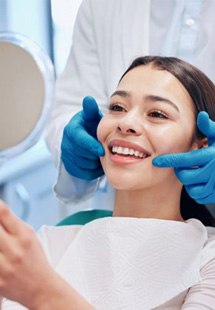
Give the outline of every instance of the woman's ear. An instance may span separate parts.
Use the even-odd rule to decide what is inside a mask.
[[[194,149],[197,149],[195,150],[203,148],[208,147],[208,139],[207,137],[203,137],[205,138],[198,139],[195,141],[193,147],[194,145]]]

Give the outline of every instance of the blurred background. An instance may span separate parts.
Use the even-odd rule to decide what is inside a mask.
[[[43,137],[42,137],[37,144],[28,150],[0,165],[0,198],[6,201],[16,214],[25,221],[32,225],[35,230],[44,224],[55,224],[72,212],[66,207],[60,205],[53,194],[52,188],[56,177],[56,171]],[[16,32],[26,36],[38,44],[50,57],[54,65],[55,70],[57,77],[62,71],[66,62],[72,41],[72,34],[75,19],[81,0],[0,0],[0,31]]]
[[[0,199],[5,200],[15,213],[19,217],[31,225],[36,230],[43,224],[54,225],[73,212],[78,211],[80,207],[88,209],[100,200],[106,185],[102,183],[95,197],[79,206],[76,206],[72,209],[60,204],[53,194],[53,185],[56,179],[57,171],[54,165],[50,154],[46,146],[43,135],[38,143],[28,150],[0,165]],[[48,54],[54,66],[56,77],[62,72],[66,63],[72,42],[72,36],[75,19],[82,0],[0,0],[0,32],[15,32],[26,36],[38,44],[43,51]],[[0,69],[1,74],[5,74]]]

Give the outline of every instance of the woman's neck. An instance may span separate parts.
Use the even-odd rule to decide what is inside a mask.
[[[171,220],[179,221],[183,221],[180,211],[180,200],[181,188],[177,186],[176,188],[163,188],[158,190],[152,189],[130,191],[128,190],[124,191],[120,190],[116,190],[115,202],[114,207],[113,216],[129,217],[146,218],[153,218]]]

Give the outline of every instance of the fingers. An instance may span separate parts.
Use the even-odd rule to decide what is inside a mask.
[[[197,203],[206,205],[209,204],[214,204],[215,198],[215,193],[213,192],[214,193],[209,196],[197,199],[196,200]]]
[[[81,167],[74,165],[73,164],[71,169],[71,161],[70,163],[69,161],[68,166],[67,165],[66,167],[67,163],[64,163],[64,165],[66,169],[69,173],[75,177],[85,180],[90,181],[98,178],[105,174],[104,173],[104,172],[101,166],[101,164],[97,169],[93,169],[91,170],[87,168],[88,169],[85,169]]]
[[[72,148],[64,149],[64,153],[63,151],[62,156],[63,158],[63,155],[67,156],[71,158],[77,158],[77,161],[80,157],[80,163],[82,162],[82,158],[88,160],[93,160],[98,161],[99,159],[98,154],[94,154],[90,151],[87,149],[82,147],[82,145],[80,146],[76,144],[75,149],[76,154],[74,154],[74,148]]]
[[[62,155],[62,161],[65,163],[63,164],[68,163],[68,165],[72,165],[73,166],[74,164],[78,167],[83,169],[90,170],[98,169],[101,165],[100,163],[100,159],[97,157],[94,159],[90,159],[82,156],[78,157],[71,156],[68,154],[64,157],[65,154]]]
[[[215,165],[215,157],[214,159],[210,161],[207,165],[202,167],[196,168],[185,169],[181,168],[175,168],[175,171],[176,175],[181,182],[182,183],[185,185],[191,185],[202,183],[206,183],[213,175],[213,173]],[[213,178],[214,179],[214,183],[215,183],[215,179]]]
[[[209,119],[208,113],[203,111],[198,114],[197,123],[199,130],[205,135],[209,138],[209,147],[189,152],[184,153],[172,154],[168,154],[159,156],[153,159],[153,165],[159,167],[167,167],[182,168],[198,166],[202,166],[206,164],[214,158],[215,158],[215,122]]]
[[[4,230],[10,234],[16,234],[20,229],[20,228],[23,224],[10,210],[7,206],[3,201],[0,201],[0,224]]]
[[[203,149],[196,150],[189,152],[182,153],[172,154],[161,155],[155,158],[154,158],[152,162],[154,166],[161,167],[186,168],[198,166],[202,166],[206,164],[210,161],[215,158],[215,150],[211,148],[201,148]]]
[[[24,222],[16,216],[2,200],[0,200],[0,225],[5,231],[7,233],[11,235],[25,235],[27,230],[28,233],[33,232],[33,228],[29,225]]]
[[[180,169],[175,169],[175,173],[177,177],[183,185],[188,185],[193,184],[191,185],[202,183],[206,183],[208,180],[208,176],[206,172],[200,168],[186,169],[182,169],[178,168]]]
[[[212,143],[214,146],[215,142],[215,122],[212,121],[209,117],[207,112],[203,111],[199,113],[197,119],[197,125],[200,131],[211,140],[212,138]]]
[[[214,180],[210,179],[207,183],[203,184],[204,183],[197,185],[191,185],[185,186],[187,191],[190,196],[191,197],[199,203],[201,204],[214,203],[215,199],[214,200],[215,196]]]
[[[104,156],[105,152],[103,147],[101,143],[85,131],[84,130],[82,131],[80,130],[77,134],[76,138],[76,142],[77,146],[83,149],[83,150],[87,150],[88,154],[89,152],[99,157]]]
[[[11,240],[10,235],[6,232],[2,226],[0,226],[0,255],[3,252],[8,252],[10,250],[11,246]]]
[[[80,117],[81,119],[80,112],[78,114],[74,116],[69,124],[65,127],[63,136],[62,145],[61,147],[63,151],[66,150],[72,149],[74,152],[73,147],[75,148],[75,152],[77,153],[76,148],[79,147],[97,156],[97,157],[104,156],[104,149],[101,143],[89,133],[88,133],[84,127],[81,123],[80,119]],[[97,123],[96,126],[97,128]]]
[[[89,121],[96,120],[101,117],[101,111],[100,113],[96,100],[92,97],[88,96],[83,99],[83,115],[84,119]]]
[[[94,155],[97,157],[104,156],[105,152],[103,147],[101,143],[89,134],[82,128],[80,127],[76,132],[69,136],[65,139],[62,141],[62,145],[61,147],[63,151],[66,150],[70,150],[74,152],[73,147],[75,148],[75,151],[77,155],[84,155],[90,159],[91,156]],[[71,139],[73,142],[73,146],[68,145],[68,142],[69,144]],[[65,135],[69,135],[67,131],[65,131]],[[77,149],[78,149],[82,152],[77,153]],[[88,155],[91,154],[93,155]]]
[[[14,250],[16,246],[16,242],[14,242],[18,236],[22,236],[25,237],[27,233],[29,235],[30,231],[32,228],[19,219],[14,215],[3,201],[0,201],[0,254],[4,253],[8,255],[10,255]]]

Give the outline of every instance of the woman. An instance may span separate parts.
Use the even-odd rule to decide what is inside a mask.
[[[7,298],[15,300],[30,309],[174,309],[212,309],[215,303],[215,230],[211,227],[206,228],[203,224],[213,226],[213,217],[204,209],[193,215],[193,206],[186,201],[186,193],[181,197],[182,185],[177,179],[173,170],[169,168],[161,169],[153,166],[153,158],[160,154],[190,151],[205,147],[211,142],[196,130],[196,116],[199,111],[206,111],[212,119],[215,119],[214,99],[215,95],[215,86],[205,75],[190,65],[175,58],[151,57],[143,57],[135,60],[122,77],[116,90],[111,97],[109,111],[102,119],[97,130],[98,138],[105,148],[105,156],[101,158],[102,166],[109,181],[116,189],[115,203],[113,216],[93,221],[83,226],[57,227],[44,227],[39,234],[48,262],[32,230],[14,217],[2,203],[0,209],[1,226],[0,237],[0,293]],[[19,309],[18,305],[11,306],[5,302],[2,309]],[[201,113],[197,121],[204,121],[208,114]]]

